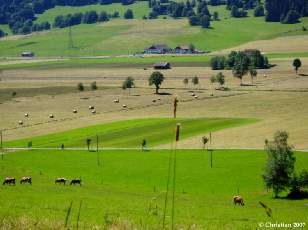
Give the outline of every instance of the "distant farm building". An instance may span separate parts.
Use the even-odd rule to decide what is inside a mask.
[[[175,53],[180,54],[191,54],[195,52],[195,51],[194,47],[193,49],[187,45],[182,45],[175,47]]]
[[[22,52],[21,55],[21,57],[33,57],[36,55],[32,52]]]
[[[163,54],[168,53],[172,50],[167,45],[163,44],[156,44],[158,45],[153,45],[145,49],[144,52],[146,54]]]
[[[171,66],[169,62],[157,62],[159,63],[155,63],[153,66],[154,69],[171,69]]]

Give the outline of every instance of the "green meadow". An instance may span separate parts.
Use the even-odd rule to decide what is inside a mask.
[[[148,9],[146,3],[139,3],[128,6],[135,10],[137,19],[130,20],[118,19],[112,19],[110,22],[87,25],[83,24],[72,27],[74,48],[69,48],[68,44],[69,38],[68,28],[60,29],[53,29],[49,31],[33,34],[29,36],[10,37],[0,40],[0,56],[5,57],[14,57],[19,56],[22,51],[29,50],[35,52],[37,56],[45,57],[74,56],[91,56],[131,54],[135,53],[142,52],[144,48],[152,44],[167,43],[170,47],[174,47],[180,44],[188,44],[192,43],[199,49],[205,51],[214,51],[232,47],[248,42],[263,39],[271,39],[276,37],[303,34],[307,34],[307,32],[301,31],[301,27],[308,24],[308,18],[303,18],[300,23],[290,25],[278,23],[266,23],[263,18],[257,18],[250,16],[246,18],[236,19],[230,17],[224,6],[210,7],[211,12],[218,11],[221,16],[221,20],[212,22],[212,28],[208,29],[203,29],[199,27],[190,27],[187,19],[174,19],[170,18],[153,20],[143,20],[139,18],[143,15],[148,13]],[[47,20],[51,22],[56,15],[72,12],[83,12],[92,9],[113,11],[115,8],[122,12],[128,7],[113,4],[108,6],[95,5],[82,7],[58,7],[48,10],[43,14],[38,16],[38,21],[42,21]]]
[[[76,129],[69,130],[64,132],[29,138],[21,140],[12,141],[4,143],[4,147],[27,147],[29,142],[32,142],[32,147],[60,147],[63,143],[65,147],[87,147],[87,139],[91,139],[92,146],[96,148],[97,138],[99,147],[114,147],[119,148],[136,147],[140,147],[143,139],[147,140],[147,146],[156,146],[160,144],[172,143],[175,137],[175,130],[177,123],[181,123],[181,139],[191,137],[200,134],[206,134],[210,132],[241,125],[245,125],[258,121],[255,119],[223,118],[203,118],[185,119],[155,118],[153,119],[146,119],[126,120]]]
[[[43,221],[64,225],[69,205],[73,201],[72,207],[68,220],[68,227],[76,229],[79,205],[82,200],[79,222],[79,226],[88,230],[92,225],[107,226],[114,222],[128,222],[141,229],[162,229],[162,223],[168,173],[169,157],[173,160],[174,151],[161,150],[143,151],[102,151],[98,152],[78,151],[61,151],[33,150],[28,151],[9,153],[0,162],[0,177],[13,176],[17,178],[24,176],[31,176],[33,181],[32,185],[0,186],[0,192],[1,204],[0,215],[5,218],[15,220],[22,216],[30,219],[38,228]],[[267,221],[288,223],[301,222],[307,222],[307,204],[306,200],[273,199],[271,191],[266,191],[261,177],[267,154],[263,151],[243,150],[214,150],[213,155],[213,168],[210,167],[210,153],[205,150],[177,150],[176,155],[175,205],[174,219],[176,228],[194,226],[200,229],[259,229],[258,223]],[[166,215],[166,227],[170,230],[171,218],[171,206],[173,182],[173,174],[171,172]],[[82,186],[55,185],[54,180],[58,177],[65,177],[69,179],[82,178]],[[298,170],[305,168],[308,160],[308,154],[297,152],[296,166]],[[232,197],[239,192],[244,198],[245,206],[234,206]],[[258,204],[260,200],[272,209],[273,217],[268,217],[263,208]]]

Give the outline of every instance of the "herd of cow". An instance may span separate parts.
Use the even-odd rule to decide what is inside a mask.
[[[13,177],[6,177],[4,180],[3,185],[15,185],[16,183],[16,179]],[[20,180],[20,184],[32,184],[32,178],[30,177],[22,177]],[[67,181],[67,179],[63,178],[59,178],[55,179],[55,184],[61,184],[65,185]],[[80,185],[81,187],[81,179],[72,179],[70,183],[70,185]]]

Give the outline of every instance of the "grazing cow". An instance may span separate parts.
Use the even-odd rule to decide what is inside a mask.
[[[30,177],[22,177],[20,181],[20,184],[26,184],[24,183],[32,184],[32,178]]]
[[[96,114],[96,110],[92,110],[91,112],[92,114]]]
[[[239,195],[233,197],[234,205],[238,205],[237,204],[244,206],[244,202],[243,198]]]
[[[77,110],[75,109],[74,108],[73,113],[77,113]]]
[[[55,180],[55,184],[61,184],[65,185],[67,180],[64,178],[58,178]]]
[[[119,103],[119,99],[118,98],[114,100],[114,103]]]
[[[27,118],[29,117],[29,114],[27,113],[26,112],[24,116]]]
[[[79,184],[81,187],[81,179],[72,179],[70,183],[70,185],[75,185]]]
[[[123,108],[127,108],[127,105],[123,104],[122,106]]]
[[[89,109],[90,110],[94,109],[94,106],[90,106],[88,107]]]
[[[49,118],[54,118],[54,116],[55,115],[51,114],[50,113]]]
[[[13,177],[6,177],[3,183],[3,185],[7,185],[5,184],[11,185],[15,185],[15,178]]]
[[[21,121],[18,121],[19,125],[23,125],[23,121],[19,120]]]

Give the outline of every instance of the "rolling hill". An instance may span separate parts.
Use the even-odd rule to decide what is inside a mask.
[[[252,17],[252,12],[249,13],[249,17],[238,19],[230,17],[224,6],[216,6],[209,7],[211,12],[218,11],[221,20],[212,22],[212,28],[208,29],[203,29],[199,27],[190,27],[187,19],[173,19],[171,18],[151,20],[144,20],[140,18],[147,14],[149,10],[148,6],[144,3],[140,3],[127,6],[114,4],[106,6],[98,5],[94,5],[79,7],[57,7],[49,10],[38,16],[37,22],[47,21],[52,23],[55,16],[61,14],[80,12],[84,12],[91,9],[99,11],[106,10],[109,14],[117,10],[122,14],[128,8],[133,9],[137,19],[129,20],[125,20],[121,18],[112,20],[106,23],[100,23],[88,25],[83,24],[72,27],[72,33],[74,48],[68,48],[69,32],[68,28],[58,29],[26,35],[9,36],[0,40],[0,55],[3,57],[15,57],[20,55],[20,52],[27,50],[35,52],[39,56],[43,57],[58,56],[92,56],[132,54],[138,52],[142,52],[144,48],[152,44],[165,43],[172,47],[181,44],[188,44],[192,43],[199,49],[206,51],[215,51],[240,45],[247,42],[286,36],[302,34],[307,34],[307,32],[302,30],[302,26],[308,25],[308,18],[303,18],[300,23],[296,24],[266,23],[262,17],[258,18]]]

